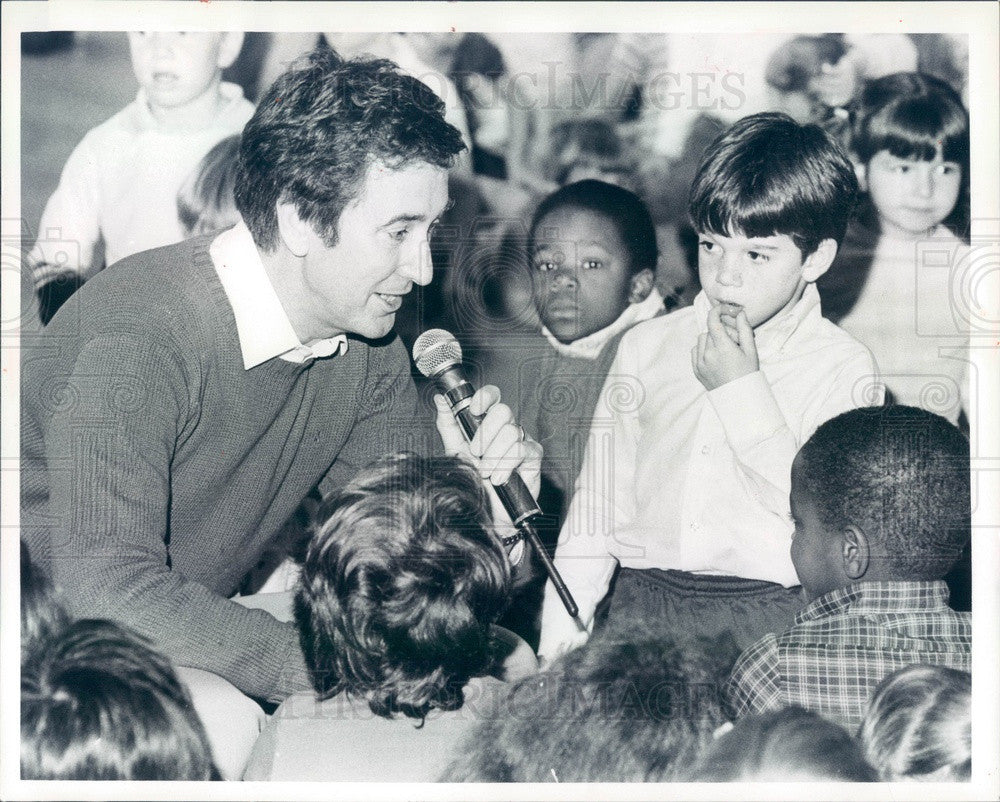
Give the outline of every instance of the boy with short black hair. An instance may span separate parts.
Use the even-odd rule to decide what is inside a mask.
[[[586,454],[555,560],[580,607],[580,617],[571,620],[549,587],[543,615],[540,654],[551,657],[586,640],[617,564],[621,565],[610,607],[608,626],[640,618],[652,629],[712,636],[730,633],[742,649],[767,632],[784,629],[801,603],[789,557],[788,471],[798,446],[825,420],[854,406],[882,402],[873,362],[866,348],[822,317],[814,282],[829,268],[847,224],[858,186],[851,163],[840,149],[817,125],[799,125],[783,114],[755,114],[736,123],[708,148],[689,197],[692,223],[699,236],[699,273],[703,289],[692,307],[635,326],[624,336],[596,409]]]
[[[797,704],[852,728],[859,726],[869,699],[881,679],[907,664],[920,663],[971,670],[971,615],[949,609],[947,585],[941,581],[961,553],[970,536],[970,492],[969,443],[958,429],[939,416],[913,407],[891,406],[849,411],[821,425],[795,458],[791,478],[791,507],[796,528],[790,554],[809,604],[799,612],[791,629],[779,635],[768,634],[738,659],[726,691],[737,716]]]
[[[136,99],[113,117],[88,132],[67,160],[57,188],[48,201],[39,224],[38,238],[28,258],[41,306],[40,313],[44,324],[90,273],[96,245],[103,240],[105,266],[129,255],[182,240],[185,235],[177,215],[176,198],[180,187],[211,147],[227,136],[240,132],[255,110],[237,85],[221,81],[222,70],[234,62],[242,46],[243,34],[234,32],[153,31],[128,33],[133,68],[140,87]]]

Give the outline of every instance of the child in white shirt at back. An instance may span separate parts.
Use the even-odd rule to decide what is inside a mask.
[[[42,320],[46,323],[74,289],[92,273],[96,245],[103,240],[105,266],[131,254],[182,240],[185,236],[175,208],[178,190],[206,153],[224,137],[239,133],[254,111],[238,86],[220,81],[222,70],[235,60],[243,42],[242,32],[129,32],[128,36],[133,66],[140,88],[135,100],[111,118],[87,133],[71,154],[63,170],[58,187],[48,201],[39,224],[39,236],[27,259],[40,299]]]

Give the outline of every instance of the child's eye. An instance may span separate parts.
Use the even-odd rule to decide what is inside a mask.
[[[940,165],[938,169],[941,175],[953,175],[960,172],[960,167],[957,163],[947,162]]]
[[[588,270],[599,269],[603,267],[603,262],[596,260],[584,260],[581,264],[583,269]]]
[[[389,232],[392,239],[397,242],[401,242],[405,240],[409,233],[409,228],[400,228],[402,229],[393,230]]]
[[[754,263],[761,263],[769,261],[769,256],[760,252],[754,251],[748,251],[747,255],[750,261]]]
[[[704,252],[708,253],[712,252],[715,248],[715,243],[708,240],[699,240],[699,246]]]
[[[900,162],[893,166],[893,171],[902,174],[906,174],[911,171],[912,166],[910,163],[904,162]]]

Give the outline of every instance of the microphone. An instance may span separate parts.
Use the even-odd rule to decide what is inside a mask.
[[[469,404],[475,389],[467,379],[463,370],[461,345],[452,334],[442,329],[430,329],[421,334],[414,343],[412,355],[415,363],[422,375],[432,380],[446,399],[467,440],[471,441],[479,426],[482,417],[472,414]],[[513,472],[505,484],[493,486],[504,508],[514,524],[539,557],[570,616],[575,618],[578,614],[578,607],[541,541],[532,521],[542,512],[518,472]]]

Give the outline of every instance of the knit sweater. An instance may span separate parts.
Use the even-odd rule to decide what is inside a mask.
[[[545,509],[561,519],[580,471],[592,424],[595,408],[620,342],[628,328],[623,328],[608,339],[594,358],[558,351],[541,336],[532,342],[519,344],[518,408],[517,419],[543,446],[542,470],[543,478],[560,493],[559,509]]]
[[[50,557],[53,577],[75,614],[113,618],[151,638],[174,662],[218,673],[252,696],[279,699],[309,684],[295,628],[259,610],[248,610],[226,598],[311,488],[341,485],[372,459],[414,443],[416,399],[405,352],[397,339],[375,342],[352,340],[345,354],[300,365],[276,358],[245,371],[233,314],[208,252],[209,238],[203,237],[133,256],[89,281],[23,354],[22,399],[22,532],[36,560]],[[398,442],[396,432],[406,432],[407,442]]]

